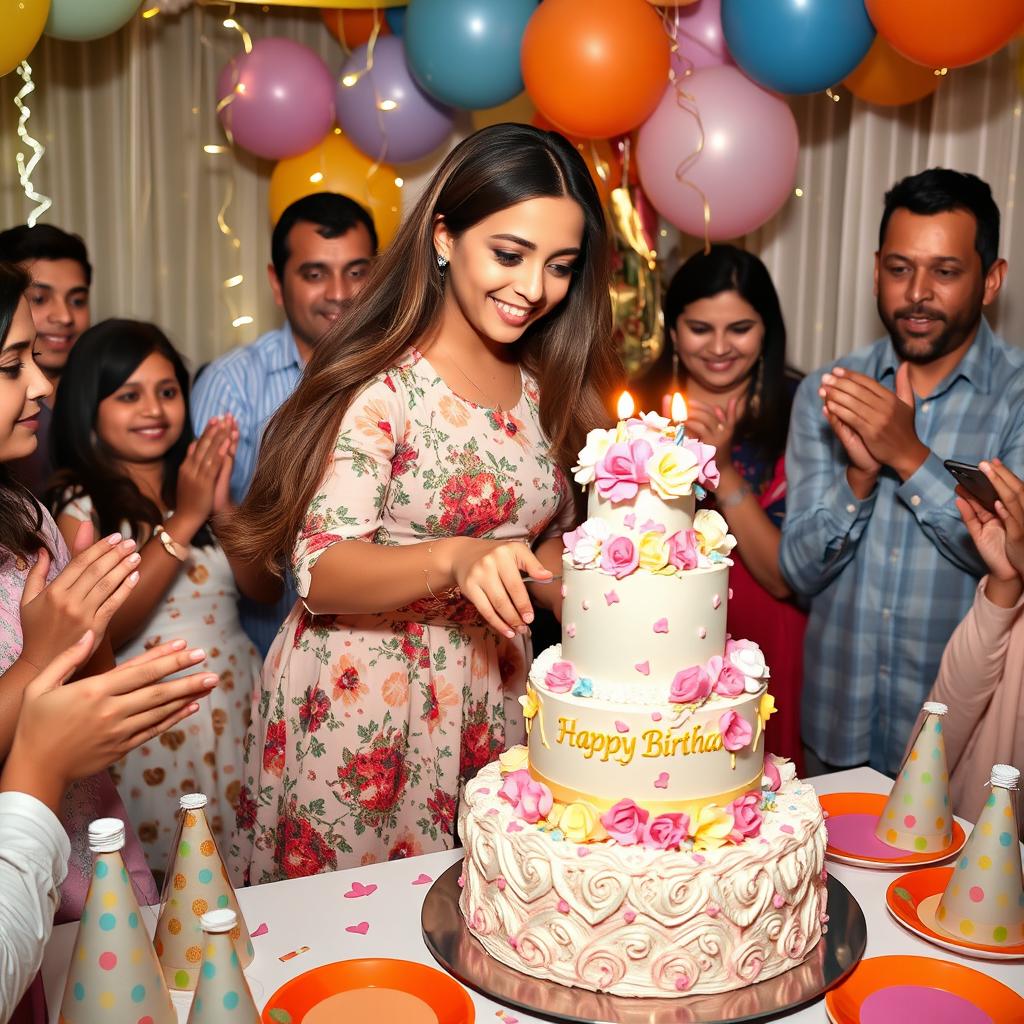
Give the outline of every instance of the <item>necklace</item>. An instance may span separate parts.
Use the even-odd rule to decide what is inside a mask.
[[[496,402],[464,371],[458,361],[454,360],[452,363],[465,380],[484,398],[488,406],[498,413],[503,413],[501,402]]]

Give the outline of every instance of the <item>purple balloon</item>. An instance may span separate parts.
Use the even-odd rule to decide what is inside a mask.
[[[677,7],[665,12],[670,32],[675,37],[677,49],[672,55],[672,66],[677,76],[681,77],[701,68],[719,66],[733,63],[727,49],[721,21],[721,0],[697,0],[699,2],[682,7]]]
[[[395,36],[377,39],[372,68],[364,72],[351,87],[344,84],[346,75],[357,75],[367,67],[367,45],[360,46],[351,53],[342,70],[336,93],[337,120],[343,131],[360,150],[373,159],[400,164],[416,160],[430,153],[447,139],[453,128],[454,110],[437,102],[420,88],[413,77],[406,62],[403,41]]]
[[[304,152],[318,143],[330,130],[334,120],[334,80],[328,68],[317,54],[305,46],[285,38],[270,37],[254,42],[251,53],[233,58],[223,69],[218,80],[218,101],[233,94],[233,99],[218,112],[221,122],[239,146],[261,157],[277,160]]]
[[[701,196],[706,197],[710,211],[709,235],[712,240],[732,239],[754,230],[771,218],[789,198],[796,176],[799,140],[795,119],[787,103],[752,82],[735,67],[704,68],[692,74],[683,85],[687,99],[679,96],[671,84],[653,114],[639,129],[636,157],[641,183],[653,206],[668,220],[683,231],[701,238],[704,234],[704,208]],[[679,178],[676,171],[700,149],[699,155]]]

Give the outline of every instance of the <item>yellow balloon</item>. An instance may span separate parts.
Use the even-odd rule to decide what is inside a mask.
[[[376,164],[335,129],[316,146],[302,154],[282,160],[276,164],[271,176],[269,188],[269,204],[271,223],[275,224],[287,206],[299,198],[319,192],[334,192],[346,195],[367,208],[373,219],[381,248],[387,245],[396,232],[401,216],[401,190],[394,167],[386,164]]]
[[[362,9],[402,7],[407,6],[408,0],[234,0],[239,3],[258,4],[262,6],[276,6],[327,9]]]
[[[0,76],[5,75],[16,68],[30,53],[40,38],[48,18],[51,0],[0,0]]]
[[[492,108],[471,111],[470,118],[474,130],[479,130],[493,125],[507,122],[529,124],[537,113],[534,104],[525,91],[512,99]]]

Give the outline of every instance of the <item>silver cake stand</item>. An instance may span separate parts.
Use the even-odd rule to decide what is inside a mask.
[[[422,906],[421,923],[426,945],[439,964],[462,983],[507,1006],[552,1020],[608,1024],[721,1024],[756,1020],[785,1013],[820,997],[853,969],[864,953],[867,938],[866,919],[852,894],[836,879],[828,877],[828,932],[800,965],[776,977],[745,988],[717,994],[662,998],[634,998],[613,996],[533,978],[492,959],[468,929],[458,907],[460,891],[457,881],[463,865],[459,861],[443,873],[432,885]]]

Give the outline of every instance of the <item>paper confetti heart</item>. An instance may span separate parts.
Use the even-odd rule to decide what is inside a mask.
[[[251,938],[259,937],[269,933],[269,928],[265,922],[260,924],[257,928],[250,933]]]
[[[638,663],[634,666],[636,670],[640,673],[646,676],[650,674],[650,668],[649,661],[643,661],[645,662]]]
[[[371,895],[377,890],[378,886],[375,884],[366,884],[356,881],[351,884],[350,890],[344,893],[344,898],[353,899]]]
[[[669,632],[668,619],[663,617],[654,622],[653,627],[653,632],[657,634],[666,634]]]
[[[432,877],[424,873],[420,873],[416,878],[412,880],[411,884],[416,885],[422,885],[431,883],[433,881]]]
[[[663,789],[667,788],[670,776],[667,772],[661,772],[654,783],[655,788]]]
[[[362,921],[357,924],[345,927],[346,932],[355,934],[366,935],[370,926],[368,921]]]

